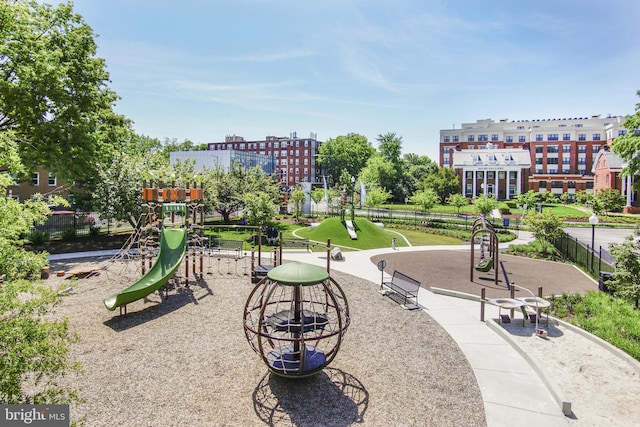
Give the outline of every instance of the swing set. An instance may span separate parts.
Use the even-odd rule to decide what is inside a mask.
[[[498,250],[498,239],[493,226],[482,214],[478,219],[475,220],[472,227],[470,269],[470,281],[474,281],[474,270],[484,273],[494,270],[494,282],[498,286],[498,270],[496,267],[499,261]],[[476,262],[475,252],[476,238],[479,237],[479,260]]]

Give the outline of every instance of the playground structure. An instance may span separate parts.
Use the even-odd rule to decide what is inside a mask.
[[[330,364],[337,354],[344,335],[350,323],[349,308],[345,294],[338,284],[329,274],[331,270],[300,262],[295,262],[280,265],[269,270],[264,278],[255,287],[247,299],[244,310],[244,329],[246,338],[253,350],[259,355],[272,373],[287,378],[299,378],[314,375]]]
[[[494,271],[494,282],[498,286],[498,271],[497,267],[499,260],[498,239],[493,226],[482,214],[479,218],[474,221],[472,228],[470,259],[470,281],[474,281],[474,270],[486,273],[493,269]],[[476,261],[475,252],[476,237],[480,236],[480,244],[479,259]]]
[[[185,262],[184,285],[189,287],[189,275],[191,266],[193,276],[202,278],[204,266],[204,239],[203,234],[204,214],[203,193],[202,188],[188,188],[177,188],[173,185],[165,189],[160,181],[154,186],[145,182],[142,190],[143,214],[140,220],[139,232],[135,234],[142,268],[142,277],[129,287],[103,300],[107,309],[112,311],[120,307],[120,314],[127,314],[127,304],[145,297],[158,289],[161,295],[164,287],[166,299],[168,295],[167,283],[173,278],[177,285],[181,281],[173,277],[184,260]],[[196,268],[199,260],[199,270]]]

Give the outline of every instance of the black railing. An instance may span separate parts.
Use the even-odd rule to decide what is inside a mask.
[[[595,278],[599,277],[601,272],[610,272],[614,271],[614,266],[615,260],[608,251],[601,246],[592,249],[589,244],[571,236],[564,232],[562,236],[554,245],[564,258],[577,265]]]

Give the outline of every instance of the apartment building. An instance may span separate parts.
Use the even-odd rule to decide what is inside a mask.
[[[291,188],[303,183],[322,184],[323,168],[317,164],[318,150],[322,142],[317,140],[317,136],[312,132],[308,138],[298,138],[297,133],[293,132],[287,137],[267,136],[264,140],[254,141],[247,141],[242,136],[232,135],[226,136],[224,142],[208,143],[208,150],[214,153],[218,151],[232,150],[255,153],[274,158],[280,181],[283,187]]]
[[[464,193],[472,197],[488,191],[480,185],[473,185],[473,178],[485,180],[482,174],[493,172],[499,174],[507,169],[502,168],[496,163],[508,153],[502,150],[523,150],[529,155],[529,162],[519,161],[518,166],[511,164],[512,181],[503,181],[503,186],[491,192],[500,199],[510,199],[514,194],[512,190],[520,185],[519,192],[531,190],[542,192],[547,191],[557,194],[567,193],[571,196],[582,189],[592,193],[594,183],[592,167],[598,153],[615,138],[627,132],[622,126],[624,118],[619,116],[602,117],[597,115],[587,117],[561,118],[511,121],[504,119],[497,121],[490,119],[478,120],[474,123],[464,123],[458,128],[440,130],[439,166],[454,167],[461,179]],[[477,155],[474,161],[470,161],[467,151],[476,150]],[[492,149],[493,155],[489,157],[483,155],[483,150]],[[522,181],[516,176],[519,169]]]
[[[40,194],[45,197],[49,195],[59,195],[63,197],[67,197],[69,190],[69,186],[57,179],[56,175],[46,170],[42,166],[38,166],[31,175],[30,179],[24,182],[20,182],[15,185],[9,186],[7,190],[8,196],[20,201],[24,201],[29,200],[34,194]]]

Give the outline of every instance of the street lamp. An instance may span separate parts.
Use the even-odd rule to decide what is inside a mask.
[[[591,224],[592,228],[591,251],[592,249],[591,264],[591,272],[593,272],[594,250],[595,250],[594,246],[595,230],[595,226],[599,223],[599,219],[594,211],[591,216],[589,218],[589,223]]]

